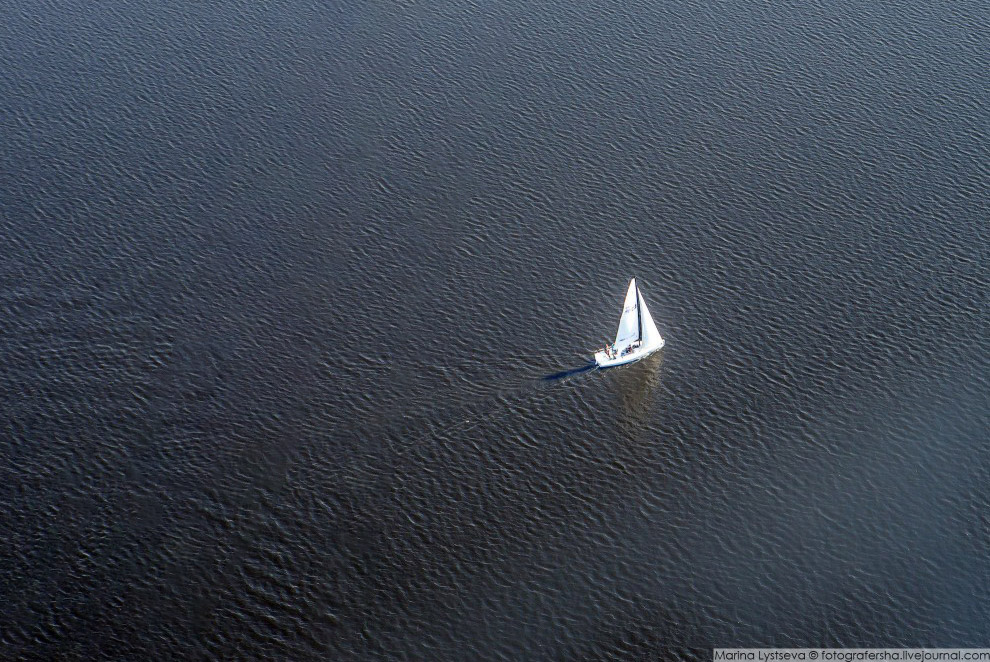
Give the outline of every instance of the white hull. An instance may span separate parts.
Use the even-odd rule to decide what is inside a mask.
[[[617,366],[635,362],[648,356],[661,349],[664,345],[664,341],[661,337],[658,342],[652,344],[647,346],[642,346],[623,356],[619,356],[609,357],[604,350],[597,351],[594,357],[596,365],[600,368],[605,368]]]

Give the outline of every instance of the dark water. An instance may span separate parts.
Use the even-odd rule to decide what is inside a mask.
[[[990,446],[988,442],[987,246],[990,205],[990,3],[975,2],[488,2],[36,2],[0,0],[0,655],[3,659],[660,660],[678,647],[722,645],[990,646]],[[668,345],[660,355],[634,367],[540,379],[581,365],[614,328],[625,283],[635,274]]]

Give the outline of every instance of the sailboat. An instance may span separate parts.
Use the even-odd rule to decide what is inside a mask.
[[[634,362],[655,352],[664,346],[664,340],[658,331],[634,278],[630,282],[625,298],[623,309],[614,343],[606,346],[594,354],[594,361],[600,369]]]

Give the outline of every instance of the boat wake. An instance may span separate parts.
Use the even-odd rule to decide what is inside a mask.
[[[542,377],[542,381],[557,381],[579,374],[595,369],[597,365],[593,362],[590,362],[585,365],[580,367],[562,371]]]

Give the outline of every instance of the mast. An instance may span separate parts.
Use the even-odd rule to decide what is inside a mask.
[[[642,298],[637,283],[636,287],[637,303],[637,312],[638,334],[638,340],[641,342],[643,338],[642,310]]]

